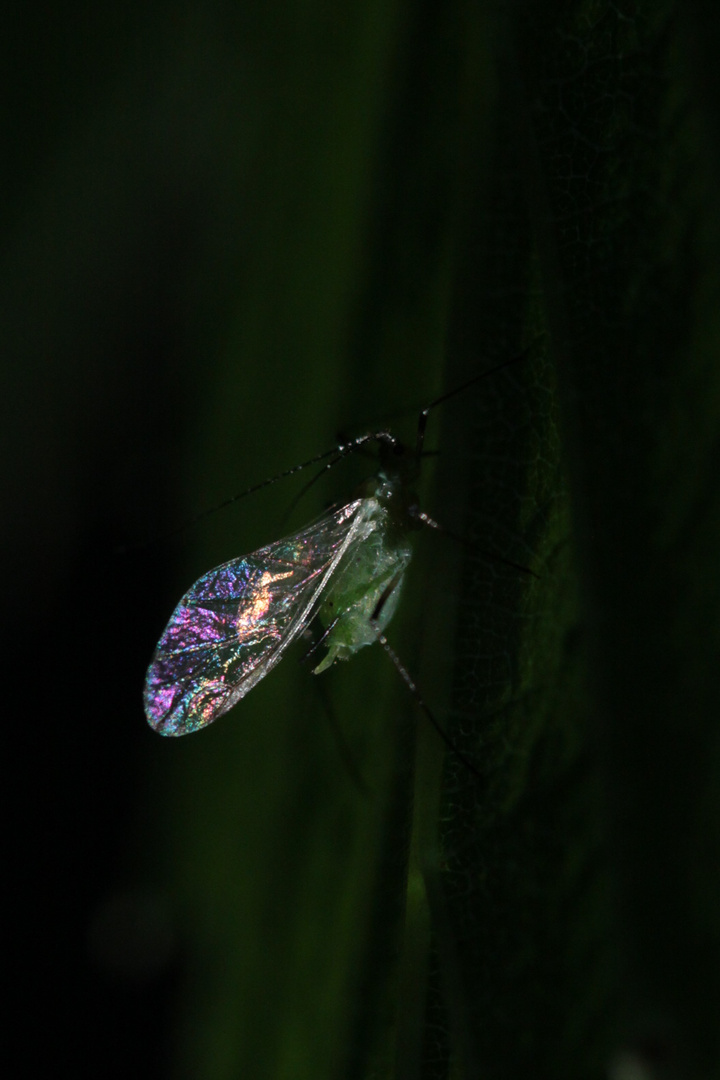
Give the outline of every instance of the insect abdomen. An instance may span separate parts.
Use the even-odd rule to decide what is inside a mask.
[[[332,627],[327,637],[328,654],[315,670],[316,674],[325,670],[337,660],[348,659],[361,648],[374,643],[390,621],[397,607],[405,571],[413,553],[407,541],[389,543],[385,519],[388,512],[373,500],[367,500],[374,504],[371,520],[374,527],[353,552],[349,552],[346,564],[340,570],[319,612],[320,621],[327,627]]]

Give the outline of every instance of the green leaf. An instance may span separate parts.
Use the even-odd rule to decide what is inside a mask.
[[[288,661],[210,733],[155,754],[165,870],[183,914],[191,959],[177,1029],[178,1075],[204,1077],[600,1077],[622,1067],[717,1070],[718,932],[716,703],[719,689],[718,548],[717,220],[711,97],[693,82],[692,59],[700,24],[676,25],[669,4],[468,5],[365,6],[299,20],[301,42],[266,39],[258,61],[258,179],[242,191],[254,223],[220,366],[211,374],[194,456],[198,502],[208,476],[226,496],[230,462],[243,461],[242,487],[332,445],[334,430],[407,410],[400,427],[412,438],[413,410],[492,363],[528,351],[525,359],[431,413],[428,436],[442,451],[421,494],[432,515],[471,541],[470,551],[443,536],[418,536],[418,557],[392,637],[429,706],[483,780],[448,753],[377,648],[326,676],[333,712],[363,786],[345,767],[310,681]],[[233,530],[234,554],[277,538],[284,495],[271,489]],[[350,487],[348,475],[326,479],[335,499]],[[494,561],[493,554],[530,568],[536,577]]]

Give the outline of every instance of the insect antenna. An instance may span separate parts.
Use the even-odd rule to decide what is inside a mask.
[[[326,473],[352,452],[348,450],[344,453],[339,453],[314,474],[312,478],[306,482],[290,503],[286,512],[282,518],[287,519],[305,496]],[[353,451],[361,449],[364,444],[373,440],[384,442],[390,446],[395,445],[396,439],[388,432],[380,432],[355,439],[340,445],[353,447]],[[441,452],[437,449],[420,451],[420,457],[425,458],[437,457]]]
[[[426,405],[419,414],[416,441],[416,456],[423,456],[423,446],[427,422],[429,414],[432,410],[481,380],[525,359],[531,351],[530,346],[523,352],[512,358],[502,362],[472,377],[461,384],[446,392]]]
[[[326,461],[325,465],[303,490],[302,495],[327,471],[364,444],[373,440],[393,446],[397,443],[393,435],[386,431],[379,431],[356,437],[344,444],[338,445],[286,470],[238,492],[215,505],[199,512],[183,523],[172,529],[138,543],[118,546],[114,550],[114,555],[123,555],[142,550],[158,542],[171,540],[207,518],[229,507],[248,496],[306,469],[319,462]],[[298,500],[296,498],[291,505],[292,510]]]
[[[368,443],[374,441],[393,447],[397,445],[397,441],[391,433],[383,430],[356,437],[340,444],[335,449],[335,454],[300,490],[290,503],[283,519],[287,519],[298,504],[307,493],[324,475],[352,453],[356,452]],[[311,460],[308,464],[314,464]],[[295,471],[301,467],[296,467]]]
[[[346,455],[336,454],[336,456],[329,461],[307,481],[289,503],[282,517],[283,522],[287,520],[304,497],[325,474],[329,470],[338,464]]]

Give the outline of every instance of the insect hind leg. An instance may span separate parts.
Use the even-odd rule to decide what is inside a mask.
[[[480,773],[464,754],[458,749],[439,723],[423,698],[417,685],[379,627],[378,623],[384,608],[393,592],[400,582],[402,575],[396,575],[387,584],[377,602],[370,620],[375,629],[377,640],[386,653],[417,704],[446,745],[478,780],[482,780]]]
[[[437,733],[446,745],[478,780],[482,781],[483,777],[467,757],[454,743],[439,723],[421,695],[419,689],[402,662],[391,646],[383,633],[377,630],[377,639],[390,659],[418,706],[423,712]]]

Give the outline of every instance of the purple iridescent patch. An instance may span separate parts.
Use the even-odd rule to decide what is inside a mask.
[[[377,527],[372,519],[378,507],[374,499],[360,499],[346,505],[294,535],[241,558],[232,560],[202,576],[180,600],[160,640],[147,674],[144,697],[146,717],[151,726],[161,734],[177,736],[196,731],[229,710],[278,662],[286,648],[295,640],[316,613],[330,583],[354,542]]]

